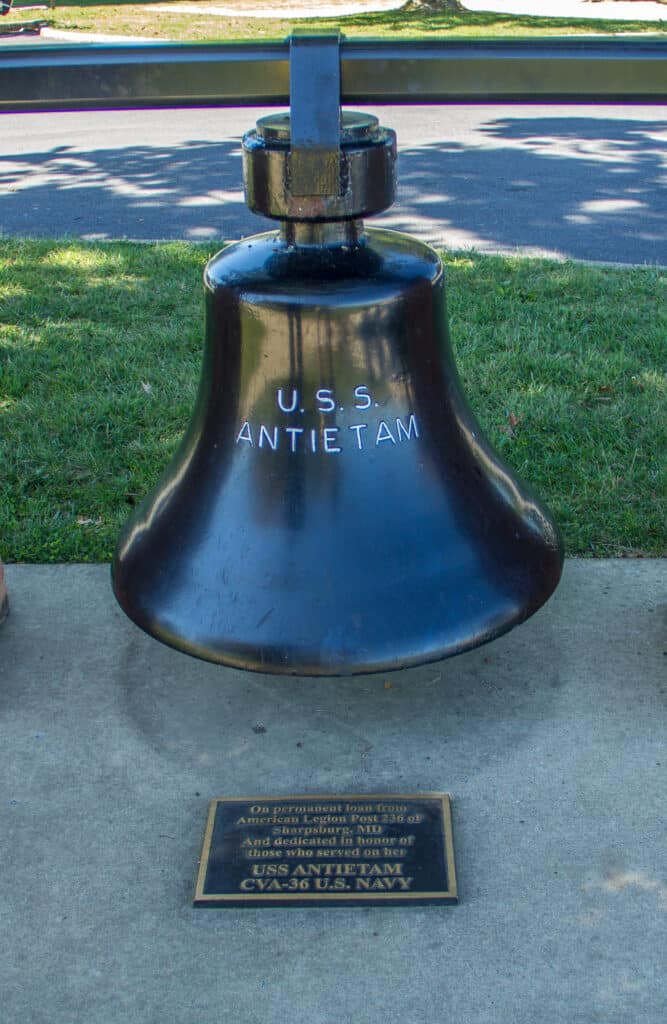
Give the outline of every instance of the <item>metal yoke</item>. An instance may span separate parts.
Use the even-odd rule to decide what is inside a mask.
[[[290,101],[291,123],[290,160],[290,183],[292,194],[302,196],[316,195],[327,196],[339,195],[340,188],[340,32],[318,35],[292,35],[290,42]]]
[[[319,36],[295,36],[291,38],[290,83],[290,112],[265,116],[243,138],[243,167],[246,202],[253,212],[283,221],[319,222],[350,220],[382,211],[393,203],[395,196],[396,137],[394,132],[380,126],[374,115],[340,110],[340,33],[332,33]]]

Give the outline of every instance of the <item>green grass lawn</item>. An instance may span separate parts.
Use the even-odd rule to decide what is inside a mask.
[[[163,13],[153,9],[158,0],[147,3],[118,2],[114,0],[54,0],[54,5],[45,11],[21,11],[21,1],[12,11],[12,21],[31,20],[43,17],[52,28],[60,29],[187,41],[223,41],[285,38],[293,27],[317,26],[323,28],[339,27],[349,37],[437,38],[443,36],[468,37],[509,37],[587,33],[649,32],[664,35],[667,31],[667,23],[624,22],[595,18],[595,4],[591,5],[591,19],[552,19],[469,12],[461,8],[452,0],[444,0],[433,7],[413,1],[402,9],[387,13],[359,15],[345,18],[306,20],[231,18],[215,17],[205,12],[206,0],[197,0],[190,5],[195,13]],[[222,7],[226,0],[211,0]]]
[[[0,249],[0,553],[6,561],[101,561],[110,559],[120,525],[165,466],[189,418],[198,381],[203,332],[202,269],[213,248],[183,243],[152,245],[2,239]],[[667,271],[663,269],[621,270],[529,259],[450,254],[446,255],[451,331],[466,390],[487,433],[505,458],[547,501],[561,526],[569,554],[606,556],[667,553],[666,412]]]

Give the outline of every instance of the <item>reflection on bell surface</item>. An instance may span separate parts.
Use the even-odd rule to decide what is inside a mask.
[[[280,229],[233,244],[211,260],[205,271],[206,339],[202,378],[195,411],[181,448],[156,487],[129,521],[120,539],[113,566],[113,586],[119,602],[135,622],[158,639],[199,657],[249,669],[280,673],[337,675],[397,668],[455,654],[498,636],[536,611],[554,590],[561,572],[562,553],[556,530],[547,512],[501,462],[482,435],[462,392],[449,345],[442,264],[432,249],[399,233],[364,228],[361,217],[389,206],[394,194],[395,137],[370,116],[346,113],[341,128],[340,187],[336,195],[301,196],[290,193],[290,122],[287,114],[265,118],[244,139],[245,183],[250,207],[281,220]]]

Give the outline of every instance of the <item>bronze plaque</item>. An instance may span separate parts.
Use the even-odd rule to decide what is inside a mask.
[[[457,899],[450,803],[448,794],[221,798],[211,801],[194,898],[195,906],[252,906],[393,903],[455,903]]]

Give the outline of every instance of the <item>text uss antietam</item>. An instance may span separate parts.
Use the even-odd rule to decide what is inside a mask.
[[[348,411],[354,421],[345,426],[333,425],[322,422],[316,427],[299,425],[298,419],[309,411],[303,403],[299,389],[293,387],[277,388],[275,395],[276,416],[281,415],[294,417],[288,422],[263,422],[246,419],[236,433],[236,444],[269,451],[306,452],[332,455],[341,454],[347,447],[360,451],[387,446],[396,446],[419,438],[419,425],[414,413],[408,412],[400,416],[380,418],[376,412],[380,407],[366,385],[357,385],[353,390]],[[319,418],[346,411],[346,406],[342,404],[332,388],[318,388],[312,397],[314,411]]]

